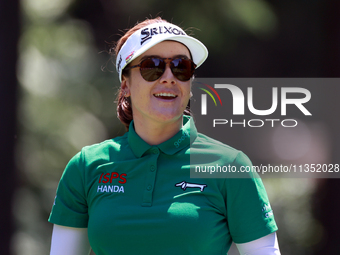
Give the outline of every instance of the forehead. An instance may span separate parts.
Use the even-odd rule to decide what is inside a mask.
[[[164,41],[157,44],[146,51],[135,60],[138,60],[146,56],[158,56],[164,58],[170,58],[179,55],[185,56],[191,59],[190,55],[191,56],[189,51],[187,47],[181,43],[174,41]]]

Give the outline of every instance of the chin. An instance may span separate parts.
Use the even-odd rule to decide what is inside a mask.
[[[182,118],[183,113],[159,113],[161,114],[157,114],[156,118],[161,122],[173,122],[177,121]]]

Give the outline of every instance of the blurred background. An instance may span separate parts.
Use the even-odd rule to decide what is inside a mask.
[[[209,59],[197,70],[196,77],[340,77],[340,2],[328,0],[288,0],[284,1],[262,0],[224,0],[208,1],[200,0],[164,1],[148,0],[141,1],[131,0],[118,1],[112,0],[57,0],[0,0],[0,155],[1,159],[0,180],[0,254],[23,255],[40,255],[49,253],[52,224],[47,222],[59,179],[68,160],[84,146],[123,134],[125,130],[116,117],[114,101],[119,84],[115,68],[108,52],[113,42],[118,40],[125,30],[146,18],[159,16],[184,28],[190,28],[194,35],[209,48]],[[282,254],[340,254],[340,219],[340,206],[339,202],[340,184],[338,179],[278,179],[264,179],[279,228],[278,235]],[[326,112],[316,126],[310,127],[308,137],[317,142],[308,146],[323,146],[321,163],[339,163],[340,147],[340,127],[339,116],[340,108],[340,87],[333,87],[319,96],[318,106]],[[261,155],[253,152],[265,145],[254,138],[254,146],[244,147],[245,140],[249,139],[250,134],[241,134],[236,130],[230,132],[230,145],[243,150],[255,162],[261,162]],[[298,137],[283,133],[290,141],[307,134],[303,131]],[[238,254],[233,250],[229,254]]]

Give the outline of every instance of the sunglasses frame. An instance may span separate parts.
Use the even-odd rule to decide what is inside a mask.
[[[170,68],[173,75],[179,80],[184,82],[190,80],[190,79],[194,74],[194,72],[197,66],[191,59],[178,57],[174,58],[167,58],[153,57],[149,57],[144,59],[138,64],[130,67],[129,66],[123,69],[125,70],[122,71],[125,71],[138,67],[141,67],[144,61],[152,59],[157,59],[162,61],[165,62],[165,60],[172,60],[170,61],[165,63],[165,68],[164,66],[163,72],[159,77],[153,80],[146,80],[143,75],[142,73],[142,69],[140,68],[140,72],[143,79],[149,82],[155,81],[161,77],[164,73],[166,68],[167,63],[170,63]],[[171,64],[175,59],[186,60],[190,62],[191,62],[192,69],[190,78],[186,80],[182,80],[177,77],[176,73],[174,73],[173,68],[176,68],[173,66],[172,68]],[[157,67],[155,66],[155,68],[159,68]]]

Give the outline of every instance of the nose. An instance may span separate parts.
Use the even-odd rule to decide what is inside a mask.
[[[163,74],[160,78],[160,83],[166,83],[175,84],[176,82],[176,78],[173,74],[170,67],[170,60],[168,60],[167,62],[166,60],[166,65],[165,70]]]

